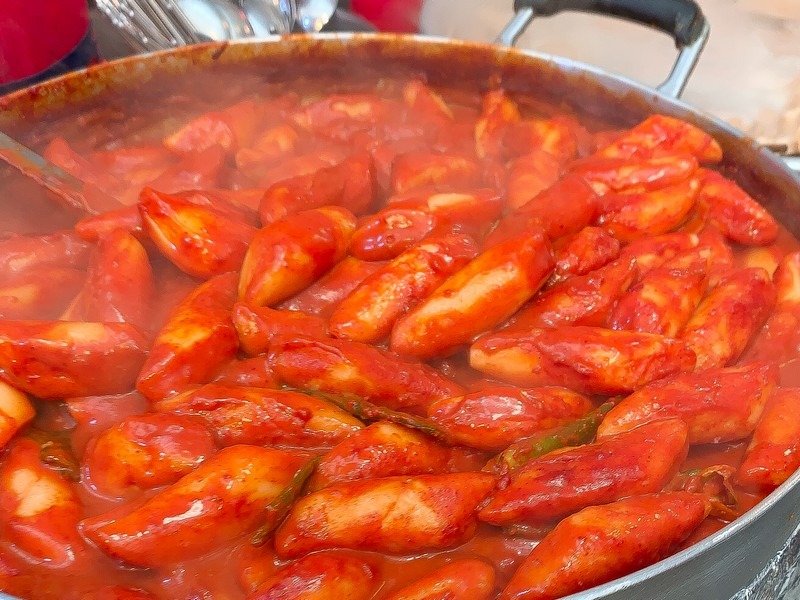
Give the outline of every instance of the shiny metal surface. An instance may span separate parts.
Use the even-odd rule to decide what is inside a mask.
[[[800,182],[779,158],[719,120],[703,114],[681,102],[642,85],[577,62],[538,53],[442,39],[384,34],[324,34],[315,36],[296,35],[263,42],[235,42],[225,45],[207,44],[125,59],[88,69],[0,99],[0,130],[21,130],[44,114],[78,114],[83,106],[117,89],[130,93],[159,77],[175,78],[188,71],[208,71],[249,65],[268,74],[271,80],[291,83],[299,75],[326,72],[343,78],[364,77],[373,72],[395,74],[424,72],[433,84],[446,84],[473,91],[485,89],[490,78],[498,78],[511,93],[528,94],[569,105],[578,112],[616,121],[621,126],[629,126],[655,111],[692,121],[716,137],[726,154],[721,169],[757,198],[796,236],[800,236]],[[800,473],[795,473],[789,480],[744,516],[697,544],[658,563],[626,577],[569,597],[573,600],[647,600],[728,599],[749,585],[790,540],[800,524]]]
[[[290,32],[294,26],[296,13],[294,0],[97,0],[98,7],[124,36],[127,42],[140,52],[148,52],[211,41],[230,41],[248,38],[261,39],[271,36]]]
[[[159,29],[150,23],[148,19],[141,19],[140,11],[128,4],[126,0],[96,0],[97,7],[120,32],[126,42],[139,51],[144,52],[171,47],[171,41],[164,36]]]
[[[182,9],[174,10],[175,6],[171,0],[129,0],[132,4],[136,4],[146,11],[151,22],[155,23],[162,32],[170,39],[172,46],[180,46],[201,42]]]
[[[272,35],[288,33],[294,25],[295,14],[293,1],[289,2],[277,0],[237,0],[237,3],[253,31],[253,37],[262,38]]]
[[[681,44],[679,53],[671,70],[664,82],[656,88],[663,94],[673,98],[679,98],[696,66],[710,34],[710,27],[707,21],[700,15],[702,26],[696,38],[687,44]],[[539,16],[533,8],[528,6],[523,6],[517,10],[512,18],[496,38],[495,43],[505,46],[513,47],[532,22],[535,17]]]
[[[797,564],[800,560],[800,527],[798,527],[783,548],[773,557],[750,585],[733,596],[732,600],[794,600],[800,597],[800,569]]]
[[[679,98],[686,86],[690,77],[696,66],[710,34],[710,28],[709,23],[705,22],[699,37],[693,42],[685,46],[681,49],[671,70],[665,81],[656,88],[664,95],[674,98]]]
[[[533,9],[529,7],[525,7],[516,11],[512,18],[496,38],[495,43],[504,46],[513,47],[521,36],[532,22],[536,15]]]
[[[227,0],[177,0],[198,33],[207,41],[223,41],[247,38],[254,36],[253,28],[240,9]]]
[[[330,20],[334,13],[338,4],[338,0],[296,0],[297,14],[297,24],[301,31],[308,33],[313,33],[320,32]]]
[[[0,159],[57,195],[68,205],[88,212],[89,205],[83,194],[84,184],[83,182],[18,142],[0,130]]]

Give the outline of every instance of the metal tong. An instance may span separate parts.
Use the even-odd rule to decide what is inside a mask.
[[[284,33],[289,33],[296,20],[296,0],[96,0],[98,8],[117,27],[127,43],[137,52],[149,52],[209,41],[220,41]]]
[[[199,43],[203,41],[187,16],[178,3],[173,0],[96,0],[97,6],[120,31],[126,42],[139,52],[147,52],[172,48],[195,43]]]

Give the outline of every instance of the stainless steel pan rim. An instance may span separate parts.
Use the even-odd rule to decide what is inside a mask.
[[[276,45],[292,45],[298,41],[309,40],[345,44],[373,41],[396,44],[400,41],[413,45],[429,46],[434,45],[446,48],[468,48],[501,56],[507,55],[528,57],[572,75],[591,75],[611,88],[625,88],[655,102],[679,111],[680,115],[692,121],[710,123],[717,129],[745,140],[745,135],[724,121],[685,102],[625,76],[611,73],[591,64],[534,50],[514,48],[442,37],[417,34],[404,34],[361,32],[324,32],[313,34],[296,34],[271,36],[257,41],[243,39],[231,41],[199,44],[129,56],[72,72],[51,80],[0,97],[0,108],[5,112],[16,103],[24,100],[33,94],[45,96],[64,82],[80,80],[93,73],[122,70],[125,76],[130,76],[134,66],[144,63],[188,59],[200,53],[221,55],[245,48],[267,48]],[[773,167],[784,167],[783,163],[769,150],[753,140],[749,140],[760,159],[767,160]],[[263,54],[256,51],[243,53],[237,63]],[[0,115],[0,127],[10,117],[15,118],[13,114]],[[92,88],[92,95],[100,94],[107,85]],[[113,85],[123,83],[112,78]],[[793,174],[790,169],[783,169],[788,174]]]
[[[410,51],[435,46],[447,52],[466,48],[473,52],[488,53],[498,58],[508,56],[561,70],[568,78],[590,75],[593,81],[611,90],[624,90],[645,99],[654,113],[661,111],[696,123],[714,135],[722,134],[744,145],[750,159],[747,166],[778,180],[785,186],[790,186],[800,207],[800,181],[776,155],[722,121],[642,84],[580,62],[535,51],[499,47],[486,44],[418,35],[374,33],[324,33],[311,35],[276,36],[262,41],[237,40],[233,42],[205,44],[129,57],[74,72],[0,98],[0,128],[49,110],[53,96],[63,95],[68,88],[64,83],[77,82],[98,73],[112,75],[104,78],[94,78],[92,84],[82,87],[85,93],[77,99],[92,98],[107,90],[130,84],[131,77],[146,76],[149,68],[179,72],[191,68],[199,55],[211,61],[224,57],[238,64],[269,55],[269,49],[277,45],[291,45],[305,41],[321,42],[327,45],[346,45],[365,43],[396,45],[402,42]],[[633,588],[706,556],[732,538],[764,523],[777,506],[789,495],[800,507],[800,472],[796,472],[783,484],[743,516],[696,544],[655,564],[612,582],[569,596],[569,600],[587,600],[599,598],[647,598],[640,595],[625,595]],[[788,534],[776,537],[777,546],[768,554],[757,556],[750,554],[756,566],[741,584],[746,585],[784,544]],[[784,506],[776,526],[790,527],[793,532],[800,522],[793,506]],[[34,104],[34,111],[19,111],[15,105],[25,103]],[[731,596],[703,596],[714,600]],[[0,598],[13,598],[0,592]],[[682,595],[674,597],[689,598],[700,597]],[[70,104],[72,97],[63,99]],[[672,581],[678,586],[682,581]]]
[[[666,573],[676,567],[694,560],[707,553],[727,539],[754,525],[761,519],[785,496],[794,488],[800,486],[800,471],[798,471],[762,501],[745,514],[708,537],[697,543],[661,561],[627,576],[580,593],[571,595],[565,598],[571,600],[592,600],[628,589],[657,575]],[[773,556],[756,557],[764,567]],[[793,515],[795,523],[793,530],[800,525],[800,515]],[[707,600],[715,600],[714,596]],[[782,543],[778,548],[782,548]]]

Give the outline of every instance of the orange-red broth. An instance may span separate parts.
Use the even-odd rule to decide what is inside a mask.
[[[172,565],[158,571],[130,568],[115,561],[92,546],[84,560],[67,569],[53,569],[21,560],[7,540],[0,539],[0,590],[26,598],[87,599],[102,587],[116,584],[142,588],[163,598],[244,598],[247,588],[284,564],[274,553],[269,542],[261,547],[252,546],[249,536],[199,558]],[[243,81],[241,77],[222,79],[203,97],[202,86],[194,87],[198,94],[159,94],[159,107],[136,105],[131,109],[121,97],[88,109],[79,117],[53,124],[43,120],[27,133],[27,142],[36,147],[56,133],[63,136],[78,150],[114,149],[155,142],[191,116],[229,105],[236,97],[274,95],[278,89],[254,76]],[[363,558],[378,570],[382,582],[375,597],[380,598],[457,557],[478,557],[492,564],[497,569],[497,590],[501,589],[537,542],[533,539],[508,536],[499,529],[481,523],[476,536],[459,548],[416,556],[392,557],[369,552],[343,551]],[[127,416],[147,411],[147,401],[135,392],[126,395],[90,398],[71,403],[69,410],[63,402],[37,401],[38,415],[33,425],[44,430],[69,431],[74,452],[80,458],[88,441]],[[7,217],[0,233],[45,233],[71,225],[79,215],[73,211],[56,208],[53,200],[20,178],[8,176],[6,187],[9,192],[0,204]],[[198,283],[162,258],[151,257],[159,286],[153,321],[162,324],[171,308]],[[719,464],[740,465],[747,443],[747,441],[693,447],[681,470]],[[781,256],[800,247],[800,243],[784,229],[775,244],[767,248],[735,248],[738,264],[773,268]],[[99,497],[85,481],[73,484],[82,502],[85,517],[126,510],[158,492],[150,489],[137,498],[120,501]],[[464,115],[475,115],[480,97],[443,91],[448,101],[460,104]],[[686,547],[719,530],[726,523],[709,517],[681,547]],[[744,513],[765,497],[763,492],[738,488],[739,508]],[[800,386],[800,370],[795,360],[782,366],[782,386]],[[529,116],[551,116],[567,109],[521,101]],[[461,469],[480,469],[490,456],[473,451],[463,455]],[[466,371],[458,358],[448,363],[448,374]],[[397,84],[385,81],[378,84],[383,93],[391,93]],[[587,125],[593,130],[606,128],[608,124],[592,122]],[[129,110],[134,118],[122,118]],[[15,201],[25,196],[25,203]]]

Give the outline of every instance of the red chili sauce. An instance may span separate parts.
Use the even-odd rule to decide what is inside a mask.
[[[134,568],[117,561],[88,543],[85,554],[67,568],[54,568],[21,553],[7,537],[0,538],[0,589],[20,597],[43,599],[125,598],[100,591],[111,585],[130,586],[163,598],[242,598],[286,562],[276,557],[271,540],[259,548],[252,545],[248,534],[201,557],[153,570]],[[53,124],[43,120],[28,133],[26,141],[41,150],[56,136],[65,138],[72,149],[91,162],[125,148],[160,145],[163,138],[197,115],[225,108],[242,99],[258,101],[278,97],[282,90],[253,77],[216,81],[213,95],[198,88],[198,99],[191,89],[163,92],[156,103],[152,95],[123,108],[121,96],[83,111],[80,116]],[[349,550],[344,553],[362,557],[379,573],[380,583],[373,598],[382,598],[454,557],[482,558],[496,568],[498,593],[547,529],[531,538],[507,534],[500,528],[481,524],[476,535],[460,547],[420,555],[394,556]],[[128,394],[57,400],[34,400],[38,413],[32,425],[41,430],[67,433],[75,456],[80,461],[89,442],[125,417],[149,410],[149,401],[133,390]],[[52,198],[11,175],[4,184],[2,236],[42,234],[72,226],[79,214],[60,208]],[[155,275],[157,293],[150,311],[151,331],[157,331],[175,305],[201,281],[182,272],[150,245],[148,251]],[[160,492],[161,488],[136,492],[124,499],[106,498],[93,489],[84,469],[82,481],[71,484],[81,500],[83,519],[113,511],[119,514]],[[737,266],[763,266],[772,273],[783,255],[800,248],[799,242],[783,229],[776,242],[766,247],[733,246]],[[694,446],[679,471],[723,463],[737,469],[749,440],[735,442]],[[361,130],[361,137],[341,129],[342,138],[305,135],[306,153],[337,151],[347,154],[376,134],[376,128]],[[461,121],[465,140],[470,140],[482,98],[444,90],[443,95],[450,105],[457,123]],[[486,384],[480,373],[470,370],[464,351],[431,363],[466,386]],[[608,124],[587,120],[577,130],[578,155],[590,155],[601,139],[614,139],[616,134]],[[211,187],[235,190],[258,188],[260,182],[238,170],[236,162],[229,155]],[[493,453],[465,449],[456,459],[455,470],[480,470]],[[567,109],[518,100],[525,118],[547,118],[561,114]],[[766,491],[736,488],[741,514],[764,498]],[[726,525],[721,519],[710,518],[684,543],[684,547],[700,540]],[[401,102],[402,82],[380,81],[374,93]],[[800,386],[800,370],[793,360],[782,366],[782,386]],[[315,314],[328,308],[302,292],[302,307]],[[329,89],[306,94],[307,81],[296,88],[307,101],[333,91]],[[409,138],[421,136],[426,123],[406,123]],[[108,166],[95,162],[98,173],[108,172]],[[133,199],[142,186],[130,185]],[[280,173],[281,163],[270,164]]]

